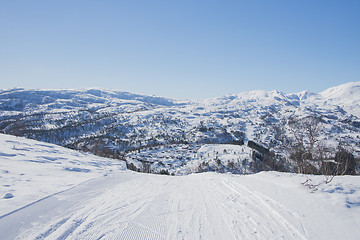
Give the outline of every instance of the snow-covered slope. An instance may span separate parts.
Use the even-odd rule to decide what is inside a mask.
[[[161,97],[156,97],[136,94],[113,90],[97,89],[91,88],[93,89],[75,90],[32,90],[20,89],[0,90],[0,109],[7,111],[34,111],[38,112],[42,110],[50,111],[53,110],[68,110],[80,110],[84,108],[93,108],[97,109],[111,106],[116,107],[126,104],[135,105],[140,104],[153,105],[171,106],[181,102]]]
[[[333,105],[337,105],[343,108],[350,113],[353,114],[359,118],[360,118],[360,82],[351,82],[339,86],[330,88],[320,93],[320,94],[326,102],[331,104]]]
[[[111,160],[98,158],[40,142],[0,134],[1,146],[0,167],[1,191],[15,193],[12,198],[0,199],[2,212],[8,212],[16,206],[17,210],[0,216],[0,239],[182,239],[358,239],[360,232],[360,176],[346,176],[336,177],[329,185],[321,184],[317,192],[312,192],[300,184],[309,178],[303,175],[270,172],[264,172],[252,175],[238,175],[211,173],[194,174],[185,176],[165,176],[122,171],[122,165],[117,165]],[[310,176],[314,184],[324,181],[323,176]],[[79,169],[88,169],[89,171],[70,171],[65,168],[75,169],[75,165]],[[204,153],[213,149],[212,145],[200,149]]]
[[[235,109],[250,106],[258,108],[268,106],[278,106],[282,105],[287,106],[304,106],[313,108],[317,107],[330,110],[337,106],[343,108],[350,114],[352,114],[360,118],[359,111],[360,107],[360,82],[351,82],[339,86],[333,87],[319,93],[313,93],[307,90],[297,93],[288,94],[276,90],[268,92],[261,90],[246,92],[234,95],[225,96],[212,99],[202,100],[202,104],[210,106],[216,106],[217,108],[228,109]]]
[[[14,136],[0,134],[0,215],[6,214],[16,209],[25,205],[74,186],[85,181],[110,173],[115,170],[125,169],[126,167],[123,161],[103,158],[60,147],[53,144],[49,144]]]
[[[335,87],[318,94],[307,91],[290,94],[274,91],[268,92],[260,90],[198,101],[180,101],[158,97],[146,96],[119,91],[95,89],[75,90],[33,90],[17,89],[0,91],[0,132],[30,138],[108,157],[122,159],[131,156],[131,163],[135,164],[143,158],[150,154],[153,161],[147,163],[158,173],[164,164],[160,157],[171,158],[176,155],[182,157],[174,152],[165,155],[158,150],[159,156],[154,156],[153,148],[161,146],[170,151],[182,148],[183,143],[196,152],[204,144],[226,144],[241,145],[253,141],[273,152],[278,162],[288,158],[286,150],[291,134],[289,126],[291,122],[310,117],[321,123],[321,135],[319,139],[329,151],[330,158],[334,157],[336,149],[340,145],[352,150],[355,157],[360,157],[360,149],[359,90],[360,82]],[[179,168],[188,164],[188,160],[197,160],[198,154],[186,155],[181,161],[166,161],[167,170],[173,169],[173,173],[189,172]],[[206,165],[212,166],[215,157],[208,158],[206,154],[201,160]],[[277,164],[282,170],[293,171],[292,163],[282,167]],[[251,150],[245,148],[248,160],[253,157]],[[245,157],[242,153],[234,157],[242,161]],[[280,170],[279,168],[267,167],[266,169]],[[147,165],[136,169],[148,169]],[[216,169],[226,170],[227,166]]]

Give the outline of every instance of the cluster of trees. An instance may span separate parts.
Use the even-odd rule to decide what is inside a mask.
[[[353,155],[351,150],[346,148],[340,141],[336,149],[327,145],[326,140],[321,138],[322,130],[322,126],[321,119],[314,117],[307,117],[300,119],[289,119],[288,123],[290,134],[287,140],[287,147],[290,159],[294,160],[296,164],[296,169],[298,173],[309,174],[334,175],[352,175],[356,174],[356,160]]]
[[[339,141],[338,146],[333,148],[327,141],[323,129],[323,124],[320,118],[310,116],[303,118],[292,118],[288,119],[285,127],[276,132],[281,134],[275,138],[280,141],[276,144],[282,144],[285,155],[276,154],[271,150],[254,141],[249,141],[247,146],[253,149],[252,156],[252,161],[248,169],[252,172],[266,171],[271,170],[287,172],[296,172],[302,174],[310,174],[334,176],[339,175],[355,175],[358,163],[353,154],[351,149],[343,144]]]
[[[206,161],[201,162],[195,171],[198,173],[205,172],[216,172],[223,173],[228,172],[226,173],[241,174],[246,174],[252,172],[253,172],[253,163],[251,162],[247,159],[239,160],[241,159],[235,160],[231,160],[224,162],[222,162],[217,155],[214,159]],[[227,150],[224,150],[224,154],[225,152]]]

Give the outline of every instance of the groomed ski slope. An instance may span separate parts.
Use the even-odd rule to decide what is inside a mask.
[[[66,189],[60,188],[46,196],[42,195],[40,178],[51,179],[51,175],[37,175],[23,169],[32,181],[26,187],[33,189],[32,195],[38,195],[38,199],[32,201],[20,194],[22,181],[17,181],[15,173],[7,180],[15,190],[13,198],[1,199],[2,210],[10,210],[0,216],[0,240],[11,239],[360,239],[360,178],[356,176],[348,176],[336,177],[330,184],[320,186],[317,192],[312,192],[300,184],[308,178],[302,175],[285,173],[267,172],[251,175],[238,175],[209,173],[195,174],[184,176],[167,176],[138,173],[125,170],[116,170],[119,166],[103,175],[97,166],[89,172],[73,172],[61,167],[52,170],[57,174],[66,174],[56,179],[60,186],[62,181],[70,185]],[[28,167],[31,163],[42,167],[52,163],[41,163],[21,160],[20,156],[14,152],[10,156],[5,147],[1,147],[2,155],[2,163],[1,167],[9,169],[12,159],[17,168]],[[39,142],[24,140],[28,146],[33,148],[33,158],[51,146],[35,146]],[[79,168],[85,168],[93,157],[89,155],[84,159],[78,159]],[[313,176],[311,180],[315,183],[325,180],[322,176]],[[9,171],[5,174],[3,169],[0,180],[16,170]],[[14,211],[12,201],[18,201],[17,205],[22,205]],[[80,184],[75,174],[84,175]],[[22,138],[11,139],[13,145],[15,140],[21,145]],[[61,153],[61,148],[57,148],[59,156],[65,157]],[[19,151],[17,147],[11,147],[12,151]],[[64,160],[56,165],[66,165]],[[72,152],[67,152],[66,156],[72,156]],[[3,134],[2,139],[8,139]],[[68,180],[65,175],[70,174]]]
[[[243,176],[224,175],[213,173],[207,173],[176,177],[142,174],[125,171],[115,175],[102,177],[95,180],[91,180],[72,189],[38,202],[0,219],[0,239],[357,239],[360,235],[359,225],[360,221],[360,204],[352,202],[343,195],[356,194],[358,202],[359,181],[357,177],[344,177],[336,179],[333,185],[316,193],[310,193],[298,184],[302,177],[292,174],[279,174],[274,172]]]

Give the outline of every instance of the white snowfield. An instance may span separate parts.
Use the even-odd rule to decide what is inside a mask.
[[[113,171],[126,168],[125,164],[121,161],[112,159],[103,158],[89,154],[79,152],[55,145],[36,141],[20,137],[16,137],[8,135],[0,134],[0,216],[27,204],[63,190],[67,189],[88,180],[96,178],[102,175],[111,173]],[[15,196],[10,199],[2,198],[7,194]]]
[[[168,176],[144,174],[123,170],[122,165],[116,165],[117,161],[103,159],[90,155],[78,156],[76,163],[79,169],[87,169],[91,171],[70,171],[61,166],[79,153],[49,144],[44,144],[34,141],[0,134],[0,172],[1,190],[0,239],[191,239],[360,239],[360,176],[347,176],[337,177],[329,184],[320,186],[317,192],[311,192],[300,184],[306,180],[307,176],[287,173],[267,172],[251,175],[238,175],[209,173],[195,174],[184,176]],[[46,154],[50,147],[57,150],[60,163],[25,161],[38,159]],[[92,166],[94,159],[104,161],[106,170],[102,171],[100,165]],[[40,175],[35,169],[46,165],[51,171],[44,171]],[[22,175],[17,175],[15,171],[22,172],[28,177],[27,185],[23,184]],[[325,179],[321,176],[310,176],[315,184]],[[30,149],[26,152],[19,149],[24,144]],[[12,193],[13,198],[3,198],[7,193]],[[18,147],[6,147],[10,141]],[[57,181],[50,181],[54,176]]]

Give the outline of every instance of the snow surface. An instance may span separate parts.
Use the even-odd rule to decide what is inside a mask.
[[[125,165],[122,161],[104,158],[71,150],[55,145],[8,135],[0,134],[0,215],[3,215],[27,204],[63,190],[67,189],[88,180],[96,178],[104,174],[108,174],[115,170],[126,169]],[[14,196],[10,199],[3,198],[8,193]]]
[[[0,217],[0,239],[185,239],[359,239],[360,233],[360,176],[335,177],[330,184],[318,186],[318,191],[312,192],[300,184],[310,177],[315,184],[324,181],[324,176],[307,176],[287,173],[267,172],[251,175],[238,175],[211,173],[194,174],[183,176],[168,176],[139,173],[123,170],[124,166],[117,161],[92,156],[52,145],[6,135],[0,135],[0,164],[1,194],[12,193],[14,198],[0,199],[1,212]],[[214,146],[205,146],[200,151],[206,152]],[[86,168],[91,171],[79,171]]]
[[[343,108],[347,111],[353,114],[359,118],[360,118],[360,82],[350,82],[339,86],[330,88],[324,91],[319,94],[320,95],[330,103],[334,105],[338,105]]]

